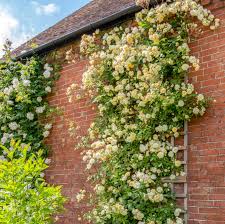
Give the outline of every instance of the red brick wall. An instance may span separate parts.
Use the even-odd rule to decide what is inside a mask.
[[[225,1],[218,0],[204,1],[213,11],[215,15],[221,19],[221,26],[217,31],[213,32],[208,30],[203,33],[200,38],[192,44],[192,51],[200,58],[201,64],[201,70],[190,75],[190,80],[195,86],[198,92],[204,93],[206,95],[213,98],[216,102],[213,103],[207,113],[202,119],[198,119],[189,125],[189,151],[188,174],[188,188],[189,224],[225,224]]]
[[[201,70],[197,72],[190,74],[190,80],[195,86],[198,91],[207,95],[216,100],[203,118],[195,121],[189,124],[189,141],[188,184],[188,206],[189,224],[220,224],[225,223],[225,0],[203,0],[204,4],[213,10],[214,14],[222,20],[221,28],[214,32],[206,30],[199,39],[192,43],[192,51],[201,59]],[[82,74],[85,70],[88,61],[80,60],[76,60],[75,63],[64,66],[60,78],[57,82],[55,89],[55,93],[49,97],[50,104],[58,107],[62,109],[62,115],[57,116],[51,135],[48,140],[51,150],[52,163],[46,174],[48,182],[63,186],[63,192],[69,199],[66,207],[66,211],[63,217],[59,216],[59,224],[72,224],[83,223],[78,218],[78,214],[87,207],[84,205],[77,204],[75,197],[80,188],[85,184],[86,177],[83,163],[80,155],[80,151],[75,150],[76,139],[70,137],[68,132],[69,124],[72,121],[79,125],[78,135],[84,135],[95,115],[95,110],[88,100],[79,100],[69,104],[66,94],[67,88],[73,83],[81,83]]]
[[[57,81],[54,94],[48,98],[51,105],[60,108],[61,114],[56,117],[51,134],[48,140],[48,143],[51,148],[51,155],[52,163],[46,174],[48,182],[63,186],[63,194],[67,196],[70,199],[66,205],[66,212],[64,213],[64,217],[59,216],[59,224],[73,224],[80,223],[78,220],[78,215],[85,207],[85,205],[77,204],[76,199],[76,195],[80,189],[86,184],[85,166],[82,162],[82,157],[79,153],[82,151],[74,149],[77,142],[75,138],[70,136],[69,130],[69,123],[73,121],[76,125],[80,127],[78,131],[76,131],[76,136],[85,135],[95,115],[95,111],[89,101],[82,99],[69,104],[66,94],[67,88],[74,82],[81,84],[82,75],[85,70],[87,62],[83,60],[78,60],[73,64],[64,66],[59,80]]]

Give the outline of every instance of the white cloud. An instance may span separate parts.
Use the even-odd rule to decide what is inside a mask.
[[[15,48],[17,47],[28,40],[31,36],[31,33],[27,33],[22,27],[19,20],[7,9],[4,7],[0,6],[0,56],[1,56],[3,52],[2,51],[3,46],[6,40],[7,39],[8,39],[13,42],[13,48]]]
[[[2,49],[4,43],[6,39],[11,39],[13,34],[14,30],[18,28],[19,24],[19,21],[14,17],[8,11],[1,7],[0,8],[0,42],[0,48]]]
[[[44,5],[42,5],[35,1],[33,1],[30,3],[34,6],[36,14],[41,15],[50,15],[55,13],[59,11],[59,6],[55,5],[57,4],[51,3]]]

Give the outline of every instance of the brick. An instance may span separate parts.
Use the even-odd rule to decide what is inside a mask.
[[[225,32],[225,8],[223,8],[225,1],[219,0],[204,0],[201,2],[210,9],[214,10],[215,15],[221,19],[221,27],[215,31],[204,30],[203,34],[191,44],[192,54],[200,58],[201,66],[199,72],[191,71],[189,77],[189,81],[193,83],[196,89],[199,93],[203,93],[217,101],[212,103],[205,116],[201,118],[193,120],[189,125],[188,171],[187,182],[188,180],[188,207],[189,217],[188,224],[225,224],[225,134]],[[85,135],[91,123],[97,115],[97,106],[90,103],[90,99],[86,98],[69,103],[66,94],[67,88],[73,83],[81,84],[82,76],[88,64],[87,60],[77,57],[75,63],[63,65],[60,78],[56,83],[55,91],[48,98],[51,105],[62,109],[63,114],[55,116],[54,120],[55,124],[51,133],[46,142],[51,146],[51,151],[50,155],[52,162],[46,173],[46,178],[49,183],[58,184],[63,186],[63,193],[68,199],[66,206],[66,212],[59,216],[58,224],[83,224],[86,222],[78,220],[78,216],[88,210],[88,206],[84,203],[80,205],[76,203],[75,195],[84,185],[89,187],[86,182],[87,173],[79,151],[74,149],[78,140],[69,136],[68,129],[68,125],[71,120],[81,127],[77,131],[77,135]],[[75,43],[63,47],[70,49],[71,45],[75,52],[79,54],[79,39]],[[183,187],[182,184],[175,186],[177,193],[183,194]],[[183,206],[183,198],[176,201],[181,206]],[[177,139],[176,144],[183,144],[182,139]],[[110,1],[114,4],[119,1]],[[119,3],[124,1],[131,2],[130,0],[124,0]]]
[[[213,9],[216,16],[219,15],[222,25],[219,29],[214,32],[205,31],[202,35],[192,46],[192,50],[194,54],[198,53],[202,68],[198,71],[191,74],[192,81],[199,92],[204,94],[215,99],[216,103],[212,104],[211,108],[202,119],[195,120],[189,124],[189,144],[191,144],[188,152],[189,156],[188,167],[188,193],[189,219],[188,224],[217,224],[224,223],[225,217],[221,214],[225,214],[225,190],[224,186],[225,180],[225,155],[224,157],[225,147],[225,94],[224,90],[225,74],[224,60],[225,56],[225,41],[224,37],[225,27],[224,28],[225,16],[224,5],[225,1],[215,0],[206,0],[202,2],[211,9]]]

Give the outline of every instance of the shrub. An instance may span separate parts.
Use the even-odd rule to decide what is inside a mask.
[[[42,150],[34,154],[27,156],[27,152],[30,150],[30,146],[21,147],[20,142],[11,141],[11,145],[10,150],[3,146],[1,147],[6,155],[7,155],[4,160],[0,160],[0,224],[43,224],[52,223],[52,216],[61,210],[62,210],[65,200],[61,193],[60,187],[51,186],[47,184],[43,178],[44,174],[43,172],[48,166],[42,156]]]

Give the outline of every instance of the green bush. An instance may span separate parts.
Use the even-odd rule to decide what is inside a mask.
[[[63,209],[63,205],[65,201],[64,197],[62,196],[60,187],[51,186],[47,184],[43,178],[44,176],[43,172],[48,166],[45,159],[42,158],[42,150],[34,154],[27,156],[27,152],[31,149],[29,145],[22,147],[19,142],[11,141],[11,145],[10,150],[3,146],[1,147],[6,155],[4,160],[0,160],[0,224],[46,224],[54,222],[52,216]]]

